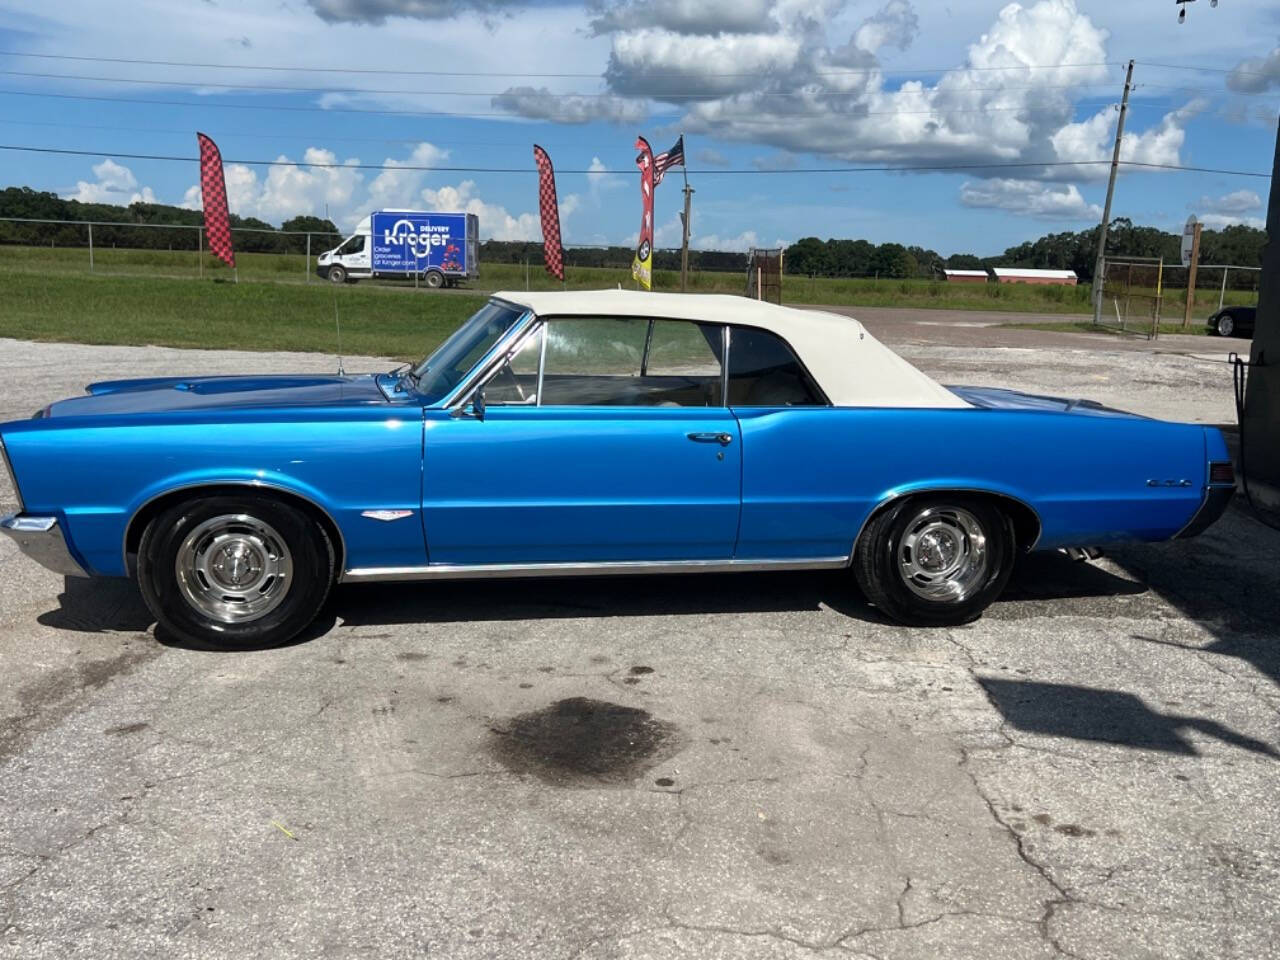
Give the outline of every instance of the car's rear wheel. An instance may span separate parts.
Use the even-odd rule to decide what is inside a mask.
[[[892,504],[869,521],[856,546],[853,565],[857,581],[867,598],[888,617],[905,624],[920,626],[945,626],[962,624],[976,619],[1002,592],[1012,571],[1016,543],[1013,525],[1009,517],[990,501],[959,495],[932,495],[909,498]]]
[[[328,278],[332,283],[339,284],[345,283],[347,279],[347,271],[341,266],[335,265],[330,267],[328,274]]]
[[[155,517],[143,533],[138,552],[138,581],[144,599],[160,625],[185,642],[235,647],[276,645],[292,639],[315,619],[333,583],[334,549],[322,526],[302,511],[277,500],[252,495],[200,499],[176,505]]]
[[[1216,325],[1216,329],[1218,334],[1223,337],[1231,337],[1235,331],[1235,323],[1234,319],[1230,313],[1224,313],[1217,318]]]
[[[424,282],[427,287],[431,289],[439,289],[445,285],[446,279],[442,272],[431,270],[424,275]]]

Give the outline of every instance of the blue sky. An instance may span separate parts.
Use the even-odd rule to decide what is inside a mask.
[[[660,151],[685,131],[694,197],[693,246],[733,250],[817,235],[919,244],[942,251],[990,254],[1049,231],[1078,230],[1096,222],[1105,192],[1106,166],[1062,166],[1063,161],[1109,159],[1125,59],[1138,59],[1124,156],[1138,162],[1270,171],[1280,105],[1280,4],[1197,0],[1180,26],[1172,0],[1041,0],[1019,4],[970,0],[595,0],[565,4],[508,0],[124,0],[109,7],[85,0],[41,6],[0,0],[0,143],[91,151],[87,157],[0,151],[0,185],[26,185],[80,198],[126,203],[135,198],[199,206],[197,163],[126,158],[123,154],[196,155],[195,129],[213,135],[227,160],[231,210],[277,223],[297,213],[328,214],[344,228],[380,205],[474,210],[487,237],[539,239],[531,144],[546,146],[558,168],[564,238],[569,243],[631,243],[640,215],[632,144],[640,132]],[[1212,227],[1238,221],[1261,226],[1270,181],[1260,178],[1129,169],[1121,176],[1113,214],[1173,230],[1193,211]],[[679,176],[657,191],[658,246],[678,244]],[[236,160],[277,160],[369,165],[369,169],[243,165]],[[834,174],[756,171],[881,165],[889,171]],[[528,167],[528,174],[472,173],[434,167]],[[221,65],[203,67],[65,59],[102,57]],[[908,172],[921,165],[969,166],[948,172]]]

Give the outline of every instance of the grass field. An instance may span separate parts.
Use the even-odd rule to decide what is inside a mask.
[[[0,336],[76,342],[331,351],[337,347],[332,323],[335,297],[341,309],[345,352],[385,354],[410,359],[421,355],[477,307],[486,293],[501,289],[526,290],[526,267],[515,264],[482,264],[480,278],[464,292],[415,291],[411,282],[368,281],[337,287],[307,274],[308,262],[301,254],[239,254],[239,283],[234,283],[232,272],[206,254],[199,269],[195,252],[94,248],[94,272],[90,274],[87,248],[0,247]],[[783,302],[799,304],[977,310],[1017,313],[1063,314],[1065,323],[1078,330],[1071,317],[1089,313],[1088,286],[954,285],[936,281],[784,277]],[[569,268],[567,289],[634,287],[627,269]],[[735,273],[698,272],[691,276],[690,291],[742,294],[745,279]],[[1198,290],[1194,327],[1217,307],[1217,290]],[[1163,319],[1181,321],[1183,292],[1171,289],[1165,291]],[[529,288],[561,289],[540,267],[527,270]],[[678,290],[678,272],[655,271],[655,290]],[[1252,303],[1256,298],[1249,291],[1228,291],[1227,303]]]
[[[333,292],[325,285],[304,286],[260,283],[196,282],[155,277],[100,277],[0,272],[0,336],[20,339],[101,344],[151,344],[186,347],[337,352]],[[406,360],[419,360],[485,301],[479,294],[402,295],[371,287],[338,290],[342,324],[342,351],[347,354],[385,355]]]

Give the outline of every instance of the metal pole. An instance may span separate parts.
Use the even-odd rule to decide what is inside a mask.
[[[1220,293],[1219,308],[1217,309],[1221,310],[1223,306],[1225,295],[1225,289],[1227,281],[1227,276],[1229,271],[1229,267],[1223,266],[1223,275]]]
[[[310,267],[311,255],[311,235],[309,231],[306,236],[306,258],[304,266],[305,282],[307,283],[311,282],[311,271]]]
[[[198,228],[198,275],[201,279],[203,275],[202,263],[203,247],[203,228]]]
[[[1118,169],[1120,151],[1129,96],[1132,84],[1134,61],[1130,60],[1127,66],[1126,79],[1120,108],[1109,180],[1098,240],[1093,281],[1094,323],[1099,325],[1101,318],[1103,277],[1105,266],[1105,247]]]
[[[88,223],[88,237],[89,261],[90,273],[94,272],[94,260],[92,223]]]
[[[1197,221],[1194,227],[1191,255],[1188,270],[1186,299],[1183,323],[1184,331],[1189,327],[1193,310],[1202,225]]]
[[[688,261],[690,230],[690,218],[691,196],[694,191],[690,188],[687,178],[687,166],[682,162],[684,205],[681,217],[682,225],[681,278],[681,292],[685,292],[687,288]],[[683,132],[680,139],[683,143]]]

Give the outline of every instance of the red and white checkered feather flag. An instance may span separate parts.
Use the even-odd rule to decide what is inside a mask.
[[[549,156],[543,148],[535,144],[533,150],[539,173],[539,200],[542,232],[544,239],[544,261],[547,273],[564,282],[563,251],[553,166]]]
[[[219,150],[213,140],[203,133],[197,132],[200,151],[202,201],[205,219],[205,227],[210,251],[230,267],[236,267],[230,227],[228,206],[222,162]]]

